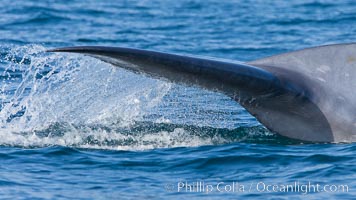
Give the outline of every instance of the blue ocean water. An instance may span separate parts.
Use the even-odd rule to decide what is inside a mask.
[[[220,94],[199,89],[176,85],[130,73],[89,57],[69,54],[55,54],[43,52],[48,48],[78,45],[96,45],[132,47],[177,53],[210,56],[245,61],[312,46],[356,41],[356,1],[320,1],[310,0],[286,1],[182,0],[178,1],[146,0],[111,1],[89,0],[84,1],[74,0],[66,1],[2,0],[0,10],[0,110],[0,199],[236,199],[240,198],[265,199],[354,199],[356,195],[355,143],[331,144],[307,143],[282,137],[268,131],[235,102]]]

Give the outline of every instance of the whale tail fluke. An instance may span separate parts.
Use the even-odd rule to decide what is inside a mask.
[[[315,47],[283,54],[245,63],[193,56],[174,54],[130,48],[114,47],[87,46],[71,47],[48,50],[50,52],[65,52],[86,54],[97,58],[103,61],[136,73],[141,73],[151,77],[164,79],[175,83],[201,87],[210,90],[218,91],[227,95],[237,101],[269,129],[287,137],[303,140],[324,142],[339,141],[356,141],[355,135],[356,125],[356,92],[355,94],[356,83],[356,43]]]

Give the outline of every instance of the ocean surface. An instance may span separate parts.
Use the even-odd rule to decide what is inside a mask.
[[[47,0],[1,0],[0,12],[0,199],[243,199],[356,199],[356,143],[308,143],[289,139],[270,132],[234,101],[224,95],[199,89],[177,85],[131,73],[86,56],[60,53],[45,53],[46,48],[81,45],[98,45],[131,47],[176,53],[199,55],[246,61],[313,46],[356,41],[356,1],[310,0],[287,1],[191,0],[167,1],[161,0],[130,0],[126,1],[76,0],[61,1]]]

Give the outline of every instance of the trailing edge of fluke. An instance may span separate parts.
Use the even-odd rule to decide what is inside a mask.
[[[348,43],[322,46],[310,48],[282,54],[244,63],[194,56],[181,55],[154,51],[119,47],[84,46],[60,48],[49,50],[47,52],[65,52],[85,54],[136,73],[141,73],[154,78],[158,78],[180,84],[199,87],[223,93],[234,99],[261,122],[268,129],[286,137],[307,141],[320,142],[356,142],[356,43]]]

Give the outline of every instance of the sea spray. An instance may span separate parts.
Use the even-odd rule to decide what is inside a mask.
[[[1,60],[7,63],[2,72],[2,85],[1,90],[2,102],[0,114],[1,132],[9,135],[15,133],[23,133],[20,135],[34,135],[38,132],[49,129],[56,124],[63,124],[57,127],[67,127],[63,131],[70,129],[72,131],[81,127],[100,125],[124,127],[142,119],[145,113],[157,105],[170,88],[170,84],[129,73],[92,58],[75,55],[45,53],[46,48],[38,45],[30,45],[26,46],[14,47]],[[16,71],[18,79],[12,78]]]

